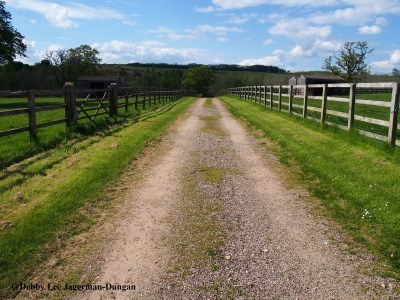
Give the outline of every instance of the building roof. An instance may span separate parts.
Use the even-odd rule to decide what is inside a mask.
[[[81,81],[117,81],[121,79],[120,77],[116,76],[81,76],[76,80]]]
[[[310,75],[306,74],[304,74],[300,76],[302,76],[308,79],[325,80],[332,80],[341,81],[345,81],[342,77],[335,75],[324,75],[314,74]]]

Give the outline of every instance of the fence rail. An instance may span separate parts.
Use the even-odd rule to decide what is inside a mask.
[[[129,107],[134,106],[136,110],[141,106],[143,110],[149,105],[162,104],[179,99],[181,97],[194,95],[194,91],[179,89],[181,90],[154,88],[150,87],[144,88],[131,88],[127,87],[121,88],[112,83],[107,89],[75,89],[74,83],[66,83],[63,90],[51,91],[38,90],[22,91],[13,92],[5,91],[0,91],[0,97],[13,98],[20,98],[22,97],[27,99],[27,107],[0,111],[0,119],[11,116],[20,115],[28,115],[28,126],[26,126],[0,131],[0,137],[3,137],[24,132],[29,132],[31,139],[35,140],[37,136],[37,129],[58,124],[66,123],[67,128],[73,128],[79,120],[88,119],[94,123],[98,116],[107,115],[114,118],[119,112],[119,108],[124,108],[125,113],[129,112]],[[64,109],[64,117],[46,122],[38,123],[35,116],[39,112],[59,110]],[[51,105],[37,106],[37,97],[48,97],[50,96],[62,98],[64,103]],[[122,104],[119,100],[123,100]]]
[[[369,137],[388,142],[391,145],[396,145],[400,146],[400,141],[397,137],[398,130],[400,130],[400,125],[398,119],[400,86],[400,82],[391,82],[388,83],[332,84],[293,85],[271,86],[267,85],[261,86],[249,86],[237,87],[223,90],[221,94],[229,94],[234,95],[246,100],[252,101],[260,105],[286,112],[319,122],[322,124],[334,125],[342,129],[349,130],[355,127],[355,121],[357,121],[386,128],[388,134],[373,132],[364,128],[356,130],[361,134]],[[379,99],[360,99],[362,92],[367,90],[376,92],[376,96],[386,93],[389,98],[385,100]],[[333,121],[327,120],[329,117],[337,118]],[[309,103],[312,99],[314,106]],[[361,114],[360,112],[364,112],[367,116]],[[359,112],[356,115],[356,108]],[[381,112],[386,109],[388,112]]]

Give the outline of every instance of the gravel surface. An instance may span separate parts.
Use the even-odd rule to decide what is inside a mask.
[[[167,141],[171,148],[160,161],[151,168],[139,191],[132,192],[126,218],[122,219],[109,252],[104,254],[104,266],[99,282],[107,281],[136,283],[138,288],[134,293],[121,293],[108,295],[86,294],[81,298],[115,297],[129,299],[398,299],[390,289],[381,287],[382,279],[361,274],[357,269],[362,269],[371,262],[344,253],[332,239],[334,226],[325,220],[310,213],[310,206],[302,199],[308,195],[302,190],[288,188],[277,174],[277,160],[271,155],[265,155],[258,143],[226,109],[218,99],[213,99],[212,104],[200,98],[192,107],[185,119],[181,121]],[[190,229],[184,229],[190,217],[197,204],[212,203],[220,209],[210,210],[204,217],[216,233],[211,236],[217,240],[205,241],[210,235],[198,236],[198,244],[206,243],[211,249],[202,256],[190,256],[199,249],[187,247],[185,252],[178,253],[174,249],[191,237]],[[184,268],[173,269],[181,261]],[[193,236],[199,233],[193,227]],[[183,233],[180,238],[176,232]]]
[[[332,228],[326,220],[310,215],[310,208],[302,198],[308,195],[305,191],[288,189],[274,171],[276,160],[271,154],[268,160],[262,153],[257,141],[248,134],[240,123],[233,118],[218,99],[213,99],[213,107],[204,108],[196,112],[199,116],[215,115],[220,117],[214,126],[219,127],[219,134],[213,134],[206,131],[194,132],[191,137],[193,153],[189,164],[193,170],[199,165],[206,165],[227,170],[224,180],[218,184],[206,184],[200,181],[197,187],[198,193],[206,194],[209,199],[218,199],[223,202],[224,210],[216,216],[227,229],[227,237],[222,249],[222,255],[216,262],[220,267],[216,270],[208,265],[193,269],[190,275],[183,278],[178,274],[163,287],[161,294],[163,299],[351,299],[395,299],[397,295],[392,295],[381,287],[382,280],[360,274],[354,269],[358,265],[362,266],[370,261],[361,261],[342,252],[331,242]]]

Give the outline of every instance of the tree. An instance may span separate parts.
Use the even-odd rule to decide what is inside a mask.
[[[16,57],[18,55],[22,57],[26,57],[25,53],[27,48],[23,41],[24,37],[15,29],[13,27],[11,23],[11,14],[5,10],[5,2],[0,0],[0,65],[3,65],[8,62],[12,62]]]
[[[86,75],[92,75],[97,74],[96,65],[102,61],[98,56],[98,50],[87,45],[83,45],[68,50],[64,49],[60,49],[55,51],[46,51],[45,60],[41,62],[47,61],[51,72],[60,86],[64,85],[67,82],[74,82],[79,76]]]
[[[393,76],[399,76],[400,74],[400,70],[396,69],[398,68],[393,68],[392,73]]]
[[[184,75],[182,83],[184,87],[195,90],[197,93],[201,93],[204,95],[208,95],[208,87],[215,81],[215,77],[213,72],[211,68],[207,66],[195,66],[197,67],[190,68]]]
[[[339,51],[338,55],[331,56],[326,59],[323,67],[324,69],[332,72],[333,74],[341,76],[342,73],[345,73],[345,79],[350,82],[354,82],[368,74],[369,74],[369,67],[365,62],[367,54],[371,53],[375,49],[370,49],[367,42],[363,41],[356,42],[346,42]],[[334,63],[331,61],[334,60]]]

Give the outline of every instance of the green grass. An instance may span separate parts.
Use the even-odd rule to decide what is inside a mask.
[[[268,139],[274,142],[276,146],[275,152],[293,173],[298,169],[298,179],[312,194],[321,200],[327,216],[337,221],[346,229],[356,242],[366,246],[374,252],[380,255],[396,271],[400,271],[400,195],[399,191],[400,181],[400,149],[389,146],[382,142],[360,136],[356,133],[343,131],[334,127],[320,126],[319,124],[280,112],[267,109],[234,97],[226,96],[222,98],[232,113],[263,132]]]
[[[37,134],[37,140],[32,142],[28,133],[22,133],[1,138],[0,151],[0,168],[3,168],[11,164],[45,150],[51,149],[71,137],[76,138],[90,135],[97,131],[105,129],[111,125],[122,123],[127,118],[134,118],[144,112],[151,111],[161,105],[155,105],[153,100],[151,105],[146,104],[145,111],[140,103],[136,111],[134,105],[130,106],[126,114],[123,107],[119,108],[119,116],[115,118],[108,118],[105,116],[99,116],[96,120],[97,125],[88,120],[80,120],[75,132],[67,132],[65,124],[59,124],[38,129]],[[0,118],[0,131],[4,131],[28,126],[28,114],[17,115]],[[11,110],[22,108],[27,108],[27,98],[4,98],[0,97],[0,111]],[[64,108],[50,111],[37,112],[37,124],[65,118]],[[38,97],[36,100],[36,107],[64,104],[64,100],[60,97]],[[84,106],[88,108],[97,107],[98,103],[91,103]],[[120,104],[124,103],[124,99],[120,99]],[[94,114],[93,110],[90,114]],[[83,116],[82,112],[79,116]],[[104,113],[104,110],[99,111]]]
[[[82,141],[59,146],[52,150],[40,155],[33,160],[28,160],[12,168],[7,173],[3,171],[0,190],[0,221],[10,221],[15,225],[10,228],[0,228],[0,298],[10,297],[13,293],[9,288],[13,283],[25,282],[36,268],[57,248],[58,241],[62,241],[79,232],[94,222],[90,215],[86,215],[81,208],[87,205],[102,206],[112,205],[104,190],[116,180],[130,162],[136,157],[149,141],[156,139],[175,119],[187,109],[191,102],[180,100],[148,114],[143,115],[141,122],[131,124],[107,131],[105,135],[90,137]]]

